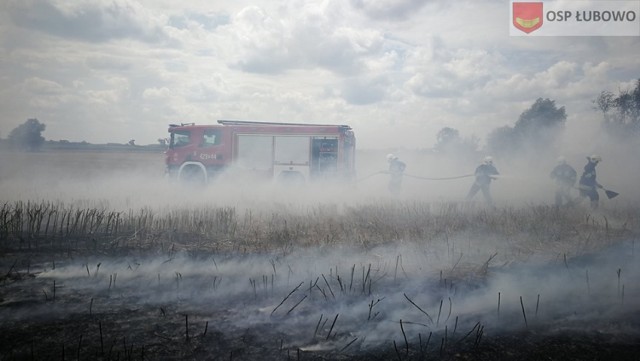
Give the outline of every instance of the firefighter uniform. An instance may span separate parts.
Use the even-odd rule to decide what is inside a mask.
[[[602,159],[598,156],[591,156],[587,158],[589,162],[585,165],[583,173],[579,181],[579,189],[580,195],[582,199],[586,198],[590,198],[591,207],[595,210],[598,206],[599,202],[599,195],[597,189],[603,187],[596,181],[596,166]]]
[[[477,167],[475,171],[475,181],[471,187],[467,195],[466,199],[471,200],[475,196],[478,191],[482,191],[483,196],[485,200],[488,205],[493,206],[493,202],[490,191],[490,185],[495,176],[500,174],[499,173],[493,164],[491,157],[486,157],[484,163]]]
[[[387,159],[389,163],[389,171],[390,177],[388,187],[389,191],[393,194],[396,195],[400,192],[402,183],[403,173],[406,167],[406,164],[398,159],[398,157],[392,155],[388,155]]]
[[[558,162],[559,164],[554,168],[550,174],[550,177],[556,182],[555,199],[555,205],[558,206],[569,205],[571,202],[571,198],[570,193],[575,184],[577,176],[577,171],[567,163],[562,157]]]

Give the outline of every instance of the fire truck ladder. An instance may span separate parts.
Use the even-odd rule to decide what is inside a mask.
[[[218,120],[218,123],[224,125],[267,125],[290,126],[336,126],[348,130],[352,128],[347,125],[319,124],[310,124],[294,123],[272,122],[249,121],[233,120]]]

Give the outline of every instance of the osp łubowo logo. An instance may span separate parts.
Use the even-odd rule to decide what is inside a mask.
[[[543,24],[543,2],[512,2],[513,24],[516,28],[528,34],[540,28]]]

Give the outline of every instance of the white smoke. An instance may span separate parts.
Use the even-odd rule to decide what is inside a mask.
[[[179,313],[198,315],[200,319],[214,318],[223,309],[226,319],[216,321],[218,328],[232,330],[267,324],[276,331],[288,334],[287,343],[308,349],[339,348],[357,338],[352,347],[369,348],[391,340],[403,340],[400,320],[405,333],[411,341],[430,333],[460,338],[480,323],[493,333],[531,328],[551,330],[566,329],[602,329],[623,321],[626,316],[638,311],[637,298],[640,294],[636,280],[640,273],[633,242],[622,243],[599,253],[570,258],[549,258],[514,264],[502,264],[486,252],[487,244],[472,244],[453,252],[445,242],[408,242],[390,246],[381,246],[365,251],[344,247],[299,249],[285,255],[278,252],[252,255],[178,254],[163,256],[92,257],[53,264],[33,265],[32,271],[39,272],[38,277],[19,286],[22,290],[47,290],[49,303],[26,303],[21,307],[0,309],[0,320],[25,321],[46,317],[55,318],[91,312],[101,313],[124,309],[176,307]],[[16,292],[3,301],[9,303],[24,296]],[[45,298],[36,291],[31,298]],[[52,289],[54,281],[56,286],[55,303]],[[618,332],[631,332],[623,327]]]

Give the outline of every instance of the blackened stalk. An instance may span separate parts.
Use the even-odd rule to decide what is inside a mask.
[[[359,339],[357,337],[351,341],[345,346],[339,351],[341,352],[343,351],[356,341]]]
[[[189,327],[188,318],[188,314],[185,314],[185,321],[186,337],[186,342],[189,342]]]
[[[326,339],[328,340],[330,336],[336,322],[339,315],[340,314],[336,314],[336,315],[333,321],[329,331],[327,335],[327,338]]]
[[[400,319],[400,326],[403,336],[405,342],[406,354],[407,356],[409,352],[409,346],[407,338],[403,325],[402,319]]]
[[[290,309],[287,313],[288,314],[294,310],[299,304],[307,298],[307,295],[304,295],[304,297]]]
[[[525,324],[525,327],[529,327],[528,326],[525,310],[523,303],[522,296],[520,296],[520,301],[523,315]]]
[[[101,351],[101,355],[105,356],[104,355],[104,351],[103,334],[101,325],[101,321],[99,321],[99,327],[100,339]]]
[[[433,324],[433,321],[431,317],[427,312],[422,309],[416,304],[415,304],[405,293],[403,294],[406,299],[419,310],[428,317],[431,323]]]
[[[395,351],[399,361],[402,361],[402,359],[399,352],[397,347],[396,342],[397,341],[393,340],[393,343]]]
[[[273,314],[286,300],[295,292],[305,283],[303,282],[302,282],[296,287],[282,300],[279,305],[275,307],[273,311],[271,313],[272,316]]]
[[[323,314],[321,314],[321,315],[318,322],[314,332],[314,338],[317,333],[318,329],[323,318]]]
[[[322,276],[333,298],[335,299],[335,296],[327,280],[324,275],[323,273]]]

